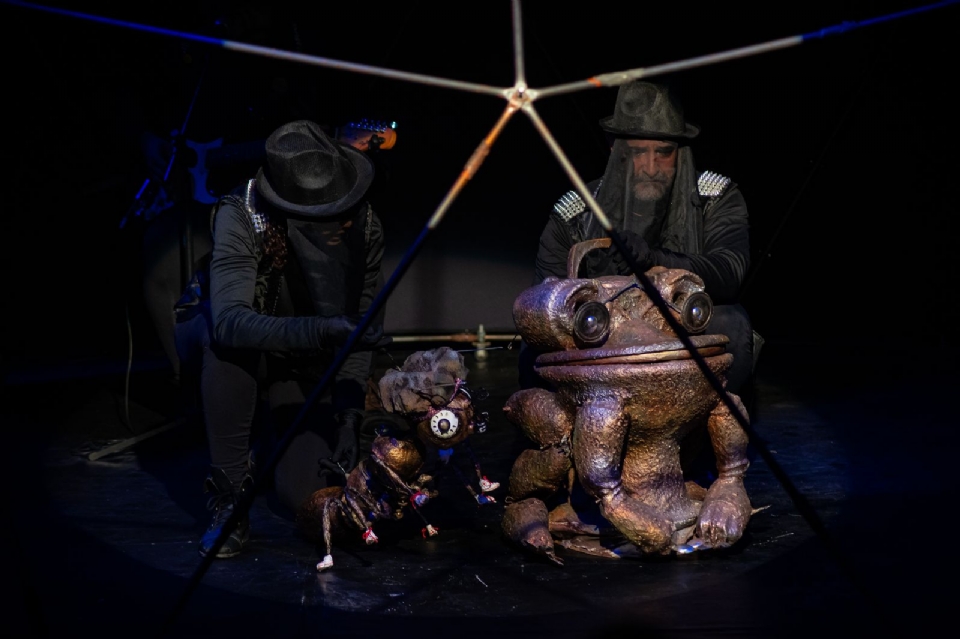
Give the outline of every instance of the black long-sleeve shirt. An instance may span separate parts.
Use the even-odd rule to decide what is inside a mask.
[[[302,357],[308,360],[331,360],[333,354],[320,343],[319,315],[277,316],[256,312],[254,303],[258,274],[258,240],[252,219],[248,213],[231,201],[226,201],[217,211],[214,226],[214,244],[210,267],[210,293],[214,340],[223,346],[258,350],[283,356]],[[362,315],[368,311],[382,284],[381,264],[384,248],[382,225],[378,217],[370,210],[366,229],[364,285],[356,313]],[[372,353],[368,351],[356,351],[347,358],[338,376],[338,380],[348,377],[364,383],[371,373]],[[294,300],[294,306],[305,308],[310,305],[310,300]],[[351,314],[355,309],[346,309]]]
[[[689,270],[704,279],[706,290],[716,304],[735,303],[749,265],[750,251],[747,206],[737,186],[732,183],[713,203],[707,198],[701,198],[700,212],[703,221],[694,231],[699,249],[696,253],[682,253],[663,248],[655,243],[650,246],[654,265]],[[576,242],[608,236],[588,208],[571,221],[565,222],[552,214],[541,234],[535,267],[535,284],[548,276],[566,278],[567,258],[570,249]],[[613,274],[612,272],[597,272],[588,274],[593,277]],[[598,180],[588,185],[592,192]]]

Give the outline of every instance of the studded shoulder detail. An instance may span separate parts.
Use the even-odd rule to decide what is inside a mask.
[[[698,177],[698,191],[701,197],[718,197],[724,192],[731,182],[730,178],[711,171],[705,171]]]
[[[586,210],[586,204],[580,194],[574,190],[570,190],[561,196],[558,201],[554,204],[553,210],[555,215],[563,222],[567,222],[579,215]],[[602,183],[602,179],[593,190],[592,195],[596,197]]]
[[[585,203],[580,195],[575,190],[571,190],[562,195],[553,207],[554,212],[560,220],[566,222],[575,217],[584,211],[586,207]]]
[[[254,201],[254,193],[255,179],[250,179],[246,186],[244,198],[243,207],[249,216],[254,227],[254,231],[258,234],[262,235],[266,229],[266,216],[255,208]]]

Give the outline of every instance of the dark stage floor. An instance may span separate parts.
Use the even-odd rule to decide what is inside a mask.
[[[752,517],[746,537],[731,550],[678,557],[607,560],[566,553],[564,567],[526,554],[502,541],[499,525],[503,502],[479,508],[453,477],[440,478],[441,495],[426,511],[441,535],[425,541],[415,521],[382,527],[379,545],[357,551],[339,550],[333,571],[317,574],[318,549],[297,536],[291,522],[273,511],[268,494],[259,495],[252,510],[252,539],[242,556],[214,562],[187,599],[183,597],[200,563],[196,545],[208,519],[201,487],[208,468],[204,435],[196,423],[177,424],[124,450],[90,461],[90,454],[168,423],[178,415],[176,396],[161,363],[136,365],[129,382],[129,404],[125,398],[125,360],[8,367],[3,425],[7,434],[6,587],[4,626],[24,629],[10,636],[330,637],[533,636],[567,637],[716,636],[920,636],[951,625],[956,562],[949,519],[936,514],[942,507],[952,512],[952,469],[960,442],[952,401],[960,386],[950,358],[864,358],[844,350],[768,342],[760,359],[754,427],[790,481],[786,485],[758,454],[746,478],[753,505],[769,507]],[[471,385],[489,390],[490,429],[472,440],[488,476],[505,484],[514,457],[527,445],[499,409],[516,387],[516,350],[494,350],[484,362],[467,354]],[[379,355],[380,368],[400,363],[409,350]],[[788,486],[804,497],[795,502]]]

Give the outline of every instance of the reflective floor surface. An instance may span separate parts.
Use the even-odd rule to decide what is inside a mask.
[[[754,507],[767,507],[751,519],[746,536],[731,549],[684,556],[599,559],[562,550],[563,567],[525,553],[503,540],[499,525],[503,502],[478,507],[454,475],[439,475],[440,496],[424,510],[441,534],[424,540],[419,519],[378,524],[379,545],[337,551],[335,569],[321,574],[314,569],[323,551],[298,536],[292,522],[273,506],[269,490],[259,493],[251,510],[252,538],[240,557],[215,561],[202,573],[196,545],[208,521],[202,486],[209,465],[202,428],[182,416],[176,390],[163,364],[139,364],[126,376],[126,362],[100,361],[7,367],[3,424],[8,436],[5,456],[7,615],[20,636],[168,637],[456,637],[475,636],[620,637],[921,636],[950,621],[956,555],[950,542],[953,487],[950,476],[960,438],[952,405],[959,386],[949,358],[883,360],[809,345],[767,343],[758,366],[752,423],[759,437],[746,483]],[[487,389],[490,428],[472,440],[486,475],[506,485],[512,461],[528,444],[500,410],[517,385],[517,351],[499,348],[482,359],[467,353],[471,387]],[[401,363],[409,349],[379,353],[378,370]],[[757,450],[768,450],[774,469]]]

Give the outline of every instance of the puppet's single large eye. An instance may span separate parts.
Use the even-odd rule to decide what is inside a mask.
[[[459,420],[455,413],[451,410],[443,409],[434,414],[430,422],[432,432],[438,437],[444,439],[452,438],[459,431]]]
[[[697,333],[705,329],[712,316],[712,301],[706,293],[702,292],[695,292],[684,299],[680,312],[681,325],[691,333]]]
[[[577,309],[574,318],[573,327],[575,339],[584,346],[598,346],[605,342],[609,334],[610,320],[609,312],[603,304],[595,301],[585,303]]]

